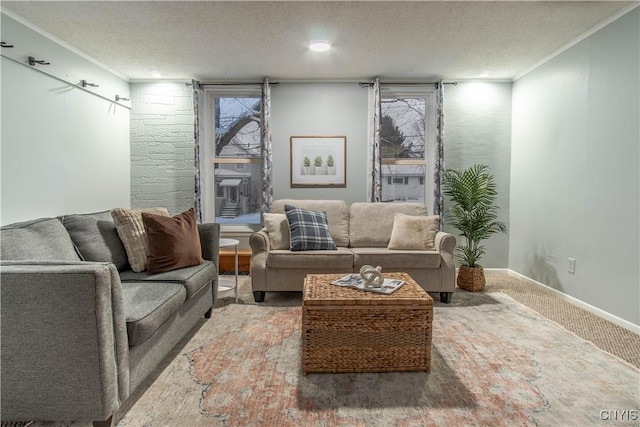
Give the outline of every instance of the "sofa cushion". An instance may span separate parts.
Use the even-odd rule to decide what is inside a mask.
[[[277,269],[306,269],[310,270],[331,268],[332,270],[339,269],[344,269],[345,273],[353,271],[353,254],[348,248],[339,247],[331,251],[322,250],[314,251],[297,252],[286,250],[276,250],[270,251],[267,261],[267,267]]]
[[[400,213],[395,213],[394,220],[391,236],[388,246],[389,249],[408,250],[435,250],[435,236],[439,229],[439,216],[419,216],[407,215]]]
[[[156,274],[203,263],[202,252],[194,209],[191,209],[173,217],[169,217],[143,212],[142,217],[149,244],[149,253],[147,261],[147,270],[149,274]]]
[[[168,210],[161,208],[155,208],[136,210],[117,208],[110,211],[117,229],[118,234],[124,245],[127,255],[129,263],[133,271],[138,272],[144,271],[147,267],[148,247],[148,240],[142,220],[142,212],[146,212],[154,214],[169,216]]]
[[[67,230],[82,259],[86,261],[105,262],[110,262],[114,264],[119,272],[129,268],[129,264],[126,251],[122,242],[117,232],[116,226],[112,218],[110,211],[104,211],[95,213],[67,215],[60,217],[62,223]]]
[[[211,261],[205,260],[202,264],[152,275],[150,275],[145,272],[135,272],[131,270],[124,271],[120,273],[120,278],[123,283],[128,282],[145,282],[178,283],[185,287],[187,294],[187,298],[191,298],[194,295],[217,275],[217,270],[215,264]]]
[[[425,268],[427,269],[440,267],[441,259],[440,253],[435,251],[402,250],[393,250],[385,248],[351,248],[354,255],[354,271],[358,271],[364,265],[381,266],[383,272],[400,272],[406,269]]]
[[[426,208],[423,204],[417,203],[353,203],[350,208],[350,212],[349,239],[351,247],[387,247],[390,239],[394,221],[394,217],[396,213],[402,213],[408,215],[419,215],[426,216],[427,212]]]
[[[263,213],[264,226],[270,241],[270,248],[275,250],[282,249],[288,250],[290,247],[290,238],[289,225],[285,214],[271,213]]]
[[[139,345],[151,337],[158,328],[183,306],[186,298],[186,289],[178,283],[162,282],[148,282],[132,282],[122,283],[122,292],[128,337],[129,347]]]
[[[336,246],[331,236],[329,231],[325,212],[313,211],[288,205],[285,205],[285,211],[289,225],[290,231],[290,251],[296,251],[319,250],[335,250]]]
[[[286,204],[314,211],[322,211],[326,212],[327,222],[331,236],[337,246],[349,247],[349,207],[345,201],[341,200],[306,200],[280,199],[273,202],[271,210],[272,213],[285,213],[284,206]]]
[[[0,257],[4,260],[32,260],[51,261],[55,260],[64,261],[81,261],[69,234],[58,218],[44,218],[36,220],[12,224],[0,228]]]

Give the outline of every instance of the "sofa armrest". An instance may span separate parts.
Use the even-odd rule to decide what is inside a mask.
[[[198,224],[198,228],[202,252],[202,257],[207,260],[213,261],[215,265],[216,273],[212,283],[212,295],[214,305],[218,298],[218,282],[219,258],[220,223],[204,223],[202,224]]]
[[[451,254],[452,256],[455,248],[456,243],[456,239],[454,235],[443,231],[438,231],[435,236],[434,243],[436,248],[440,253],[445,252]]]
[[[441,231],[437,231],[435,238],[435,245],[441,256],[441,272],[443,288],[446,289],[455,289],[455,264],[454,251],[456,244],[456,239],[454,235]]]
[[[252,255],[250,271],[251,282],[253,291],[263,292],[267,290],[266,268],[268,255],[270,249],[270,240],[264,228],[251,234],[249,238],[249,244],[252,251]]]
[[[219,251],[220,229],[220,224],[216,223],[206,223],[202,224],[198,224],[198,228],[202,251],[203,258],[214,262],[217,267],[219,266]]]
[[[265,228],[255,232],[251,234],[249,240],[249,244],[252,250],[252,254],[256,254],[262,252],[268,252],[270,249],[270,240],[267,234]]]
[[[121,285],[116,267],[110,263],[38,261],[1,261],[0,265],[1,331],[2,362],[1,369],[2,419],[38,419],[49,420],[82,419],[102,420],[110,417],[129,394],[128,344]]]

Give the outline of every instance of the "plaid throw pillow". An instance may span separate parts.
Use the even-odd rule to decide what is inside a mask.
[[[285,205],[285,211],[290,229],[290,251],[320,250],[337,250],[336,246],[329,232],[327,220],[325,212],[317,212],[295,207],[290,205]]]

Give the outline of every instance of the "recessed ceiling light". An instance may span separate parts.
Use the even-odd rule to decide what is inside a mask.
[[[489,72],[484,72],[479,75],[480,78],[485,78],[490,77],[491,73]]]
[[[310,49],[317,52],[323,52],[329,50],[331,46],[328,41],[312,41],[310,45]]]
[[[155,78],[161,78],[163,77],[161,73],[157,71],[152,71],[151,74],[152,77]]]

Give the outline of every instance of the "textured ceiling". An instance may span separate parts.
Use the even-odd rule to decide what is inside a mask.
[[[636,2],[595,1],[507,2],[414,1],[364,2],[287,1],[283,2],[145,1],[44,1],[2,1],[2,10],[39,28],[131,80],[152,78],[152,72],[160,72],[164,78],[211,80],[232,79],[254,79],[268,76],[274,79],[357,79],[378,76],[389,79],[475,78],[512,79]],[[330,52],[316,53],[307,48],[311,39],[326,39],[334,45]]]

